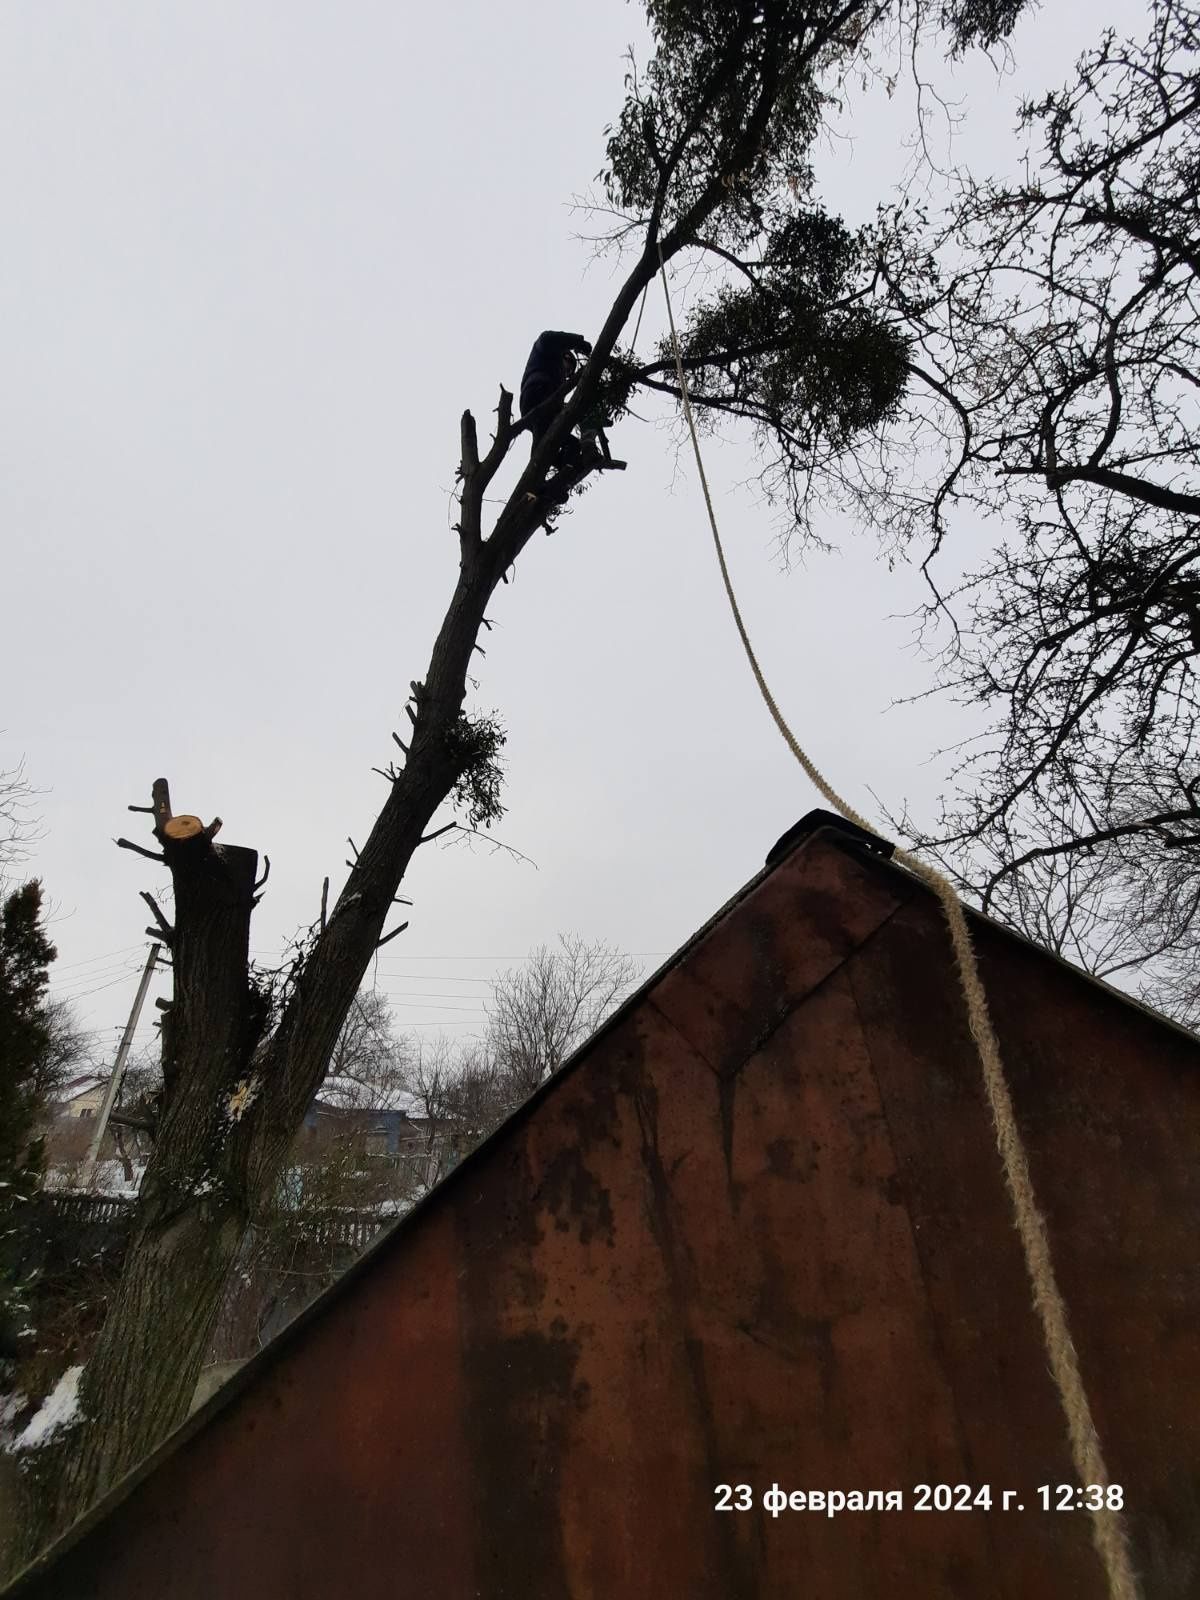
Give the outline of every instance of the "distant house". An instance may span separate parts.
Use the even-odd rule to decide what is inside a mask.
[[[43,1129],[50,1186],[74,1170],[85,1155],[94,1135],[96,1118],[99,1113],[108,1082],[108,1074],[87,1072],[66,1080],[56,1098],[47,1105]],[[111,1145],[111,1138],[106,1138],[106,1146]]]
[[[428,1186],[453,1163],[456,1125],[448,1119],[429,1118],[420,1100],[407,1090],[395,1087],[375,1093],[364,1091],[360,1084],[334,1078],[326,1081],[307,1113],[295,1147],[295,1155],[302,1160],[307,1150],[334,1140],[356,1140],[366,1160],[400,1169],[410,1178]]]
[[[291,1600],[297,1596],[670,1600],[1058,1599],[1107,1595],[1030,1291],[943,916],[928,888],[859,835],[806,820],[770,855],[769,864],[507,1122],[36,1565],[11,1591],[11,1599]],[[1147,1600],[1197,1594],[1200,1554],[1196,1464],[1200,1457],[1200,1041],[1008,931],[972,915],[980,963],[1074,1341]]]
[[[49,1188],[70,1187],[94,1136],[95,1126],[110,1079],[109,1073],[89,1072],[68,1080],[55,1100],[47,1108],[45,1132]],[[100,1163],[89,1186],[93,1189],[128,1195],[136,1194],[152,1142],[146,1130],[120,1125],[114,1120],[109,1122],[100,1149]]]
[[[90,1118],[99,1113],[109,1079],[107,1074],[86,1073],[72,1078],[63,1085],[61,1093],[48,1107],[52,1120]]]
[[[451,1122],[429,1119],[417,1097],[400,1087],[371,1092],[352,1079],[328,1079],[311,1105],[296,1139],[294,1155],[301,1160],[333,1141],[354,1140],[367,1160],[402,1169],[406,1177],[430,1185],[450,1163],[448,1159],[454,1132]],[[95,1131],[89,1125],[99,1113],[109,1079],[105,1074],[87,1073],[69,1080],[56,1100],[49,1105],[46,1131],[48,1164],[53,1169],[73,1169],[83,1157]],[[121,1150],[116,1146],[116,1125],[109,1125],[102,1148],[102,1159],[120,1160],[123,1153],[131,1157],[140,1172],[153,1144],[146,1130],[120,1126]]]

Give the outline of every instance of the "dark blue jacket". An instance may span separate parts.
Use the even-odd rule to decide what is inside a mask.
[[[522,413],[560,386],[570,374],[567,369],[565,359],[569,352],[588,353],[591,347],[580,334],[548,330],[541,333],[533,345],[522,377],[521,388]],[[526,395],[532,384],[534,389],[543,391],[527,404]]]

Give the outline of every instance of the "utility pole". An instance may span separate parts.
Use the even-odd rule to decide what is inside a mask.
[[[155,942],[151,946],[103,1100],[97,1120],[97,1126],[86,1156],[81,1175],[82,1187],[87,1188],[91,1185],[103,1138],[111,1112],[116,1102],[126,1061],[160,948]]]

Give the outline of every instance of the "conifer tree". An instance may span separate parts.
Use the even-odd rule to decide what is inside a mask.
[[[57,954],[43,930],[42,885],[35,878],[8,896],[0,914],[0,1358],[16,1355],[26,1307],[19,1276],[26,1215],[32,1198],[40,1186],[44,1169],[44,1141],[36,1134],[41,1102],[39,1087],[52,1046],[52,1027],[47,1005],[48,967]]]

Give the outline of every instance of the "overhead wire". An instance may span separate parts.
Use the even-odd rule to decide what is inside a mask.
[[[96,963],[104,963],[142,948],[141,944],[135,943],[103,954],[66,963],[55,960],[51,969],[52,974]]]

